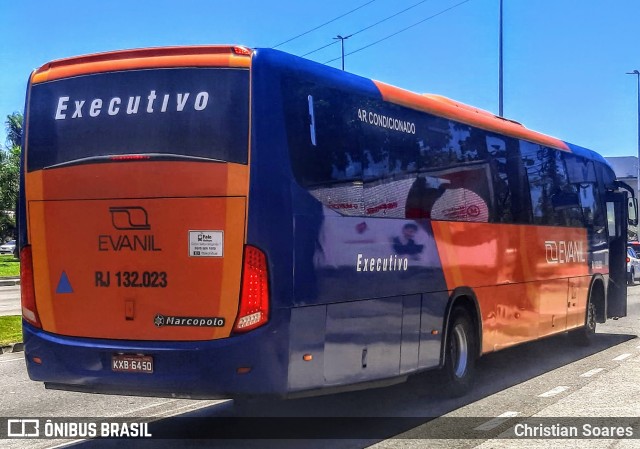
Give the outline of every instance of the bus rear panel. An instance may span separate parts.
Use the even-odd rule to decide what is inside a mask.
[[[249,341],[260,338],[261,331],[245,334],[268,320],[266,265],[266,258],[259,249],[245,244],[249,175],[249,58],[234,55],[231,48],[214,47],[177,53],[173,50],[104,55],[100,61],[71,60],[45,67],[33,75],[29,90],[24,171],[26,232],[23,238],[23,267],[27,275],[24,300],[26,353],[31,378],[54,384],[70,384],[91,389],[153,390],[157,392],[195,394],[199,391],[242,391],[233,381],[239,368],[252,368],[262,351]],[[190,58],[200,57],[199,67],[189,67]],[[231,378],[226,384],[218,382],[221,377]],[[158,68],[148,60],[161,60]]]

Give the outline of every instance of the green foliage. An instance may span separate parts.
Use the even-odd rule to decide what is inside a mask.
[[[3,212],[0,215],[0,244],[3,244],[5,242],[6,238],[14,236],[17,234],[16,223],[15,217],[7,213]]]
[[[13,257],[13,255],[0,255],[0,278],[5,277],[14,277],[20,275],[20,265],[19,260]]]
[[[21,146],[23,126],[23,118],[22,114],[18,112],[15,112],[7,116],[5,123],[7,135],[7,139],[6,143],[9,148]]]
[[[23,341],[22,329],[21,316],[0,316],[0,346],[4,346],[10,344],[21,342]]]
[[[23,120],[22,114],[15,112],[8,116],[5,122],[7,137],[5,145],[0,148],[0,242],[4,242],[7,237],[14,237],[16,225],[15,218],[15,210],[18,198],[20,161]]]

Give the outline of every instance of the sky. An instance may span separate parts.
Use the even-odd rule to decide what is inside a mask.
[[[0,0],[0,25],[4,40],[0,48],[0,118],[23,109],[27,80],[31,71],[51,60],[85,54],[129,48],[208,44],[238,44],[255,48],[274,47],[299,56],[334,42],[328,47],[304,57],[328,64],[340,68],[340,43],[333,37],[354,35],[345,41],[345,71],[421,93],[439,94],[498,114],[499,0],[325,0],[319,1],[269,0],[236,0],[229,2],[213,0],[121,0],[99,1],[75,0],[40,0],[18,1]],[[522,123],[526,127],[594,150],[606,156],[633,156],[638,154],[638,77],[625,73],[640,69],[640,35],[636,32],[640,18],[640,0],[503,0],[504,116]],[[315,28],[316,30],[281,45],[277,45]],[[3,145],[7,136],[2,126],[0,141]]]

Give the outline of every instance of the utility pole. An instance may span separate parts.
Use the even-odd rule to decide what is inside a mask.
[[[351,37],[353,35],[345,36],[337,35],[337,37],[332,38],[341,41],[342,53],[342,68],[343,72],[345,70],[344,63],[344,57],[345,59],[344,50],[344,40],[345,40]]]

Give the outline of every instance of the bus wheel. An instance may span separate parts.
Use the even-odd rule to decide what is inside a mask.
[[[594,305],[590,297],[589,299],[587,307],[585,325],[581,328],[573,331],[572,335],[575,343],[581,346],[589,346],[592,342],[593,336],[595,335],[596,327],[596,310]]]
[[[453,310],[446,342],[445,351],[445,359],[442,371],[448,395],[454,397],[459,397],[468,393],[472,389],[477,350],[473,324],[469,315],[465,309],[458,307]]]

